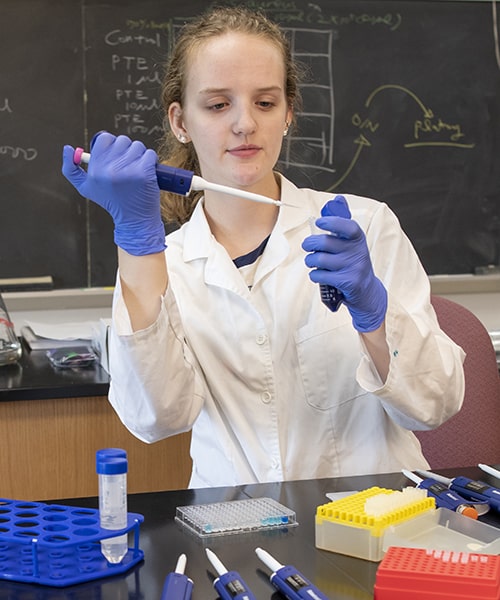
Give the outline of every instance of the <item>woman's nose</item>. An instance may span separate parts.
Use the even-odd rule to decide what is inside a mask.
[[[245,134],[243,135],[248,135],[254,132],[256,128],[256,121],[253,115],[252,111],[250,107],[240,107],[237,114],[233,127],[233,131],[238,135]]]

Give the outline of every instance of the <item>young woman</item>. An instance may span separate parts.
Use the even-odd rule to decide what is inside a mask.
[[[92,144],[92,157],[86,171],[73,164],[73,148],[64,147],[63,173],[83,195],[103,206],[113,216],[119,263],[113,310],[110,401],[128,430],[148,443],[192,428],[193,487],[213,486],[382,472],[429,467],[412,430],[436,427],[459,410],[463,395],[463,352],[440,329],[431,306],[428,279],[415,252],[390,209],[381,202],[348,194],[334,198],[324,192],[298,188],[275,170],[284,136],[292,125],[299,100],[298,77],[285,36],[277,26],[259,14],[240,8],[219,8],[186,25],[172,55],[163,90],[163,102],[170,126],[161,151],[161,161],[193,171],[207,180],[264,195],[292,206],[263,204],[211,191],[186,198],[160,193],[155,173],[158,154],[127,137],[101,133]],[[321,300],[318,282],[340,289],[345,299],[338,310],[331,311]],[[164,217],[183,225],[165,238],[161,211]],[[310,235],[310,216],[324,232]]]

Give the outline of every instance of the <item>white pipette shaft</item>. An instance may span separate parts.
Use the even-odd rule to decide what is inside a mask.
[[[235,196],[256,202],[257,202],[279,206],[285,206],[295,208],[300,208],[300,207],[269,198],[269,197],[232,187],[210,182],[197,175],[193,175],[192,178],[190,191],[192,190],[199,191],[208,190]],[[79,160],[82,163],[88,164],[91,157],[90,153],[82,151],[78,154]]]
[[[500,471],[486,464],[478,463],[478,467],[485,472],[499,479],[500,479]]]
[[[228,572],[226,568],[214,552],[207,548],[206,549],[206,553],[209,560],[217,572],[219,576],[226,574]]]
[[[271,555],[265,550],[259,547],[254,550],[255,551],[259,559],[275,573],[281,569],[284,565],[280,563]]]

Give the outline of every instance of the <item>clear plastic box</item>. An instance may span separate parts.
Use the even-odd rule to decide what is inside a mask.
[[[415,517],[409,521],[388,528],[385,533],[382,546],[384,553],[391,546],[405,547],[462,552],[472,552],[486,554],[500,554],[500,529],[470,518],[445,508],[440,508]]]

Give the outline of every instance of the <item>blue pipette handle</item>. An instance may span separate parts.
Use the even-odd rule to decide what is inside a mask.
[[[321,300],[332,312],[336,312],[344,300],[344,295],[341,291],[334,287],[326,284],[320,284],[320,294]]]
[[[193,584],[192,580],[187,577],[184,573],[186,562],[186,555],[182,554],[178,560],[175,571],[168,574],[165,580],[161,596],[161,600],[190,600],[192,592]]]
[[[193,584],[191,580],[185,575],[180,573],[170,572],[165,579],[163,590],[162,591],[161,600],[189,600],[191,599]]]
[[[432,479],[424,479],[418,483],[418,487],[422,488],[427,490],[428,496],[434,497],[438,508],[444,507],[463,514],[472,518],[477,518],[478,514],[476,508],[463,497],[451,490],[444,484]]]
[[[214,582],[214,587],[222,600],[257,600],[245,582],[241,577],[237,571],[229,571],[219,576]]]
[[[190,171],[178,168],[171,167],[167,165],[159,164],[156,167],[156,172],[159,188],[165,191],[181,195],[188,195],[190,191],[194,173]]]
[[[500,511],[500,489],[496,488],[478,480],[473,480],[463,476],[458,476],[451,480],[450,488],[459,494],[471,500],[476,501],[487,502],[491,508],[497,511]]]

